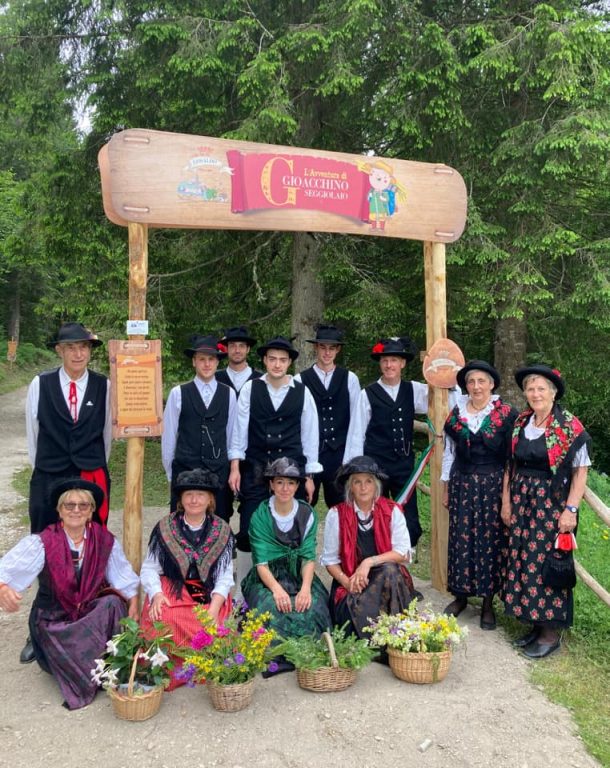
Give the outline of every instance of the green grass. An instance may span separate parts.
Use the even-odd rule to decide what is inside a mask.
[[[145,444],[143,498],[144,506],[167,506],[169,512],[169,484],[161,460],[161,446],[160,439],[147,439]],[[111,498],[110,505],[111,509],[122,509],[124,505],[125,487],[125,472],[127,445],[126,440],[114,440],[109,465],[111,480]]]
[[[7,348],[7,343],[4,339],[0,344],[0,394],[5,394],[28,384],[34,376],[41,371],[56,366],[57,357],[54,352],[44,349],[39,349],[28,343],[19,345],[17,351],[17,359],[15,363],[10,363],[6,360]]]

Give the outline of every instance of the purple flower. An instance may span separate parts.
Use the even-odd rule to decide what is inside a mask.
[[[275,661],[271,661],[268,666],[267,671],[271,673],[274,673],[278,671],[279,667],[279,666]]]
[[[231,667],[234,663],[233,659],[231,658],[226,658],[223,662],[224,666],[229,667]]]
[[[184,683],[189,687],[194,687],[195,685],[194,677],[196,673],[196,668],[193,664],[188,664],[183,666],[179,669],[174,672],[174,677],[175,679]]]
[[[236,653],[234,657],[235,663],[238,665],[243,665],[245,662],[245,656],[241,653]]]

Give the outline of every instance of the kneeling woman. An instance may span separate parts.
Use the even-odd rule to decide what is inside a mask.
[[[324,548],[321,561],[333,578],[331,593],[331,614],[334,624],[343,625],[346,621],[352,632],[361,637],[366,637],[361,630],[368,625],[368,619],[377,617],[380,613],[395,614],[406,608],[415,596],[412,579],[404,564],[412,549],[403,511],[394,502],[381,496],[381,483],[386,477],[374,460],[365,456],[356,457],[339,469],[336,482],[344,487],[346,501],[332,508],[328,513],[324,533]]]
[[[201,629],[192,609],[197,604],[203,605],[219,624],[231,610],[230,590],[233,585],[232,555],[233,551],[233,537],[228,524],[214,514],[215,508],[214,492],[218,487],[218,478],[214,473],[201,469],[179,473],[174,490],[179,498],[176,511],[162,518],[156,525],[151,534],[147,556],[141,568],[141,581],[147,596],[143,609],[141,625],[147,634],[154,635],[153,621],[161,621],[171,629],[175,643],[182,647],[188,647],[193,635]],[[181,682],[176,678],[170,682],[169,690],[178,686]]]
[[[269,478],[271,497],[259,505],[251,518],[249,534],[254,566],[242,583],[242,592],[248,607],[271,612],[273,616],[271,626],[283,637],[297,637],[308,634],[320,634],[330,626],[328,607],[328,593],[319,578],[314,574],[316,551],[317,516],[313,508],[303,501],[294,498],[303,475],[297,462],[287,458],[279,458],[266,468],[265,476]]]
[[[103,502],[104,494],[100,486],[77,477],[57,482],[50,490],[52,503],[57,509],[59,520],[40,533],[27,536],[5,555],[0,564],[0,608],[10,612],[19,609],[21,594],[39,576],[39,590],[30,612],[29,628],[36,659],[41,667],[56,678],[68,709],[76,709],[91,703],[99,687],[90,679],[95,660],[104,653],[107,640],[120,630],[119,620],[128,614],[137,620],[138,607],[137,598],[139,580],[125,556],[120,544],[109,531],[91,520],[93,513]]]

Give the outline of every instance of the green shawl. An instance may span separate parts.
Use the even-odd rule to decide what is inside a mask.
[[[293,549],[280,542],[276,537],[274,523],[269,501],[261,502],[253,514],[249,528],[249,535],[254,565],[261,563],[270,563],[274,560],[282,558],[288,558],[291,572],[297,575],[297,566],[299,559],[307,561],[315,561],[316,553],[316,536],[318,524],[316,512],[307,504],[299,499],[299,505],[305,505],[313,514],[313,524],[299,546]]]

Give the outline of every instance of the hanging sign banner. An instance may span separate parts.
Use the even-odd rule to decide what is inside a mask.
[[[131,129],[115,134],[99,153],[104,209],[108,218],[119,226],[138,221],[154,227],[305,231],[331,232],[394,237],[427,241],[452,242],[459,238],[465,226],[467,205],[465,184],[459,173],[447,165],[236,141],[139,129]]]
[[[161,340],[109,340],[108,345],[110,363],[111,399],[113,438],[140,437],[156,437],[162,433],[163,402],[162,397]]]

